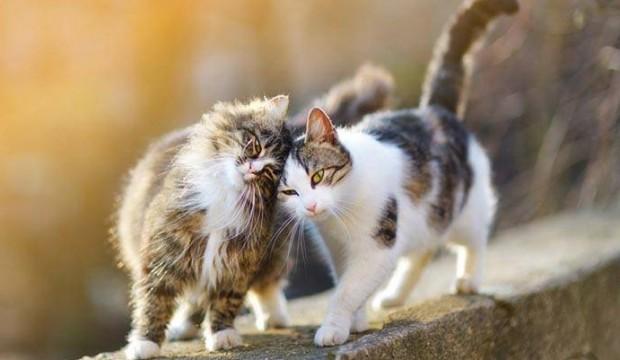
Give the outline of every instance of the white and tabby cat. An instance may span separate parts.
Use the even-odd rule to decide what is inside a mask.
[[[482,278],[485,249],[495,210],[496,199],[492,185],[489,159],[473,135],[467,131],[457,116],[462,97],[465,69],[463,58],[491,20],[499,15],[514,13],[518,8],[517,0],[468,0],[440,40],[427,80],[420,108],[379,113],[368,116],[358,125],[351,128],[334,128],[327,114],[315,107],[308,116],[305,136],[296,140],[286,163],[279,190],[279,198],[290,213],[300,219],[310,219],[325,240],[325,254],[332,266],[338,283],[322,325],[315,335],[315,343],[320,346],[336,345],[346,341],[351,331],[361,331],[367,328],[364,309],[367,299],[394,273],[386,288],[377,298],[377,305],[385,307],[402,305],[419,277],[423,268],[440,245],[451,244],[458,248],[456,283],[456,291],[460,293],[475,293],[478,289]]]

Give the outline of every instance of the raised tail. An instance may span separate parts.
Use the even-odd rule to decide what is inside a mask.
[[[503,14],[514,14],[519,8],[517,0],[467,0],[444,31],[435,48],[433,57],[426,76],[420,106],[423,107],[437,105],[456,113],[462,113],[463,91],[467,70],[464,59],[474,43],[480,38],[487,26],[494,18]]]

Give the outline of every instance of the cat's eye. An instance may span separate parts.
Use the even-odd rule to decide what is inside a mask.
[[[286,189],[281,191],[284,195],[291,196],[295,196],[299,195],[296,190],[292,189]]]
[[[311,184],[313,187],[318,184],[323,180],[324,173],[324,169],[320,169],[322,170],[317,171],[312,175],[311,180]]]
[[[260,143],[256,137],[252,135],[248,141],[245,147],[245,156],[249,158],[257,158],[261,152],[262,148]]]

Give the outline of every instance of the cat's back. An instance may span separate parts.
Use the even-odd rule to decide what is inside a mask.
[[[124,265],[136,270],[139,260],[140,236],[143,227],[145,212],[151,202],[162,188],[164,181],[179,150],[189,139],[191,128],[186,128],[165,135],[150,145],[145,154],[138,163],[131,171],[125,188],[120,201],[116,222],[116,235]]]
[[[360,127],[363,131],[372,135],[381,142],[395,144],[406,152],[416,165],[429,161],[433,158],[447,156],[451,152],[465,162],[468,142],[470,135],[457,116],[451,112],[437,106],[432,106],[419,109],[411,109],[391,111],[374,114],[365,118]]]
[[[438,106],[430,106],[426,108],[403,110],[376,114],[364,120],[361,130],[375,137],[379,142],[398,146],[407,157],[411,171],[404,181],[405,188],[414,202],[418,202],[423,198],[430,206],[430,222],[436,230],[442,231],[447,228],[467,197],[472,184],[474,174],[469,161],[469,150],[472,137],[458,117],[451,112]],[[434,194],[429,199],[428,194]]]

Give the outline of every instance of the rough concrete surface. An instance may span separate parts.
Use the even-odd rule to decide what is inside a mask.
[[[237,320],[247,345],[232,351],[205,353],[202,341],[164,344],[163,358],[184,359],[472,359],[620,359],[620,213],[615,211],[561,215],[511,230],[497,237],[490,246],[487,262],[487,275],[482,295],[470,296],[447,295],[453,278],[454,257],[443,256],[430,265],[410,300],[410,306],[387,313],[371,313],[374,330],[352,337],[349,342],[338,347],[316,348],[312,343],[313,333],[324,315],[328,293],[292,301],[289,307],[295,327],[261,333],[253,329],[251,315]],[[99,354],[94,359],[124,359],[122,352]]]

